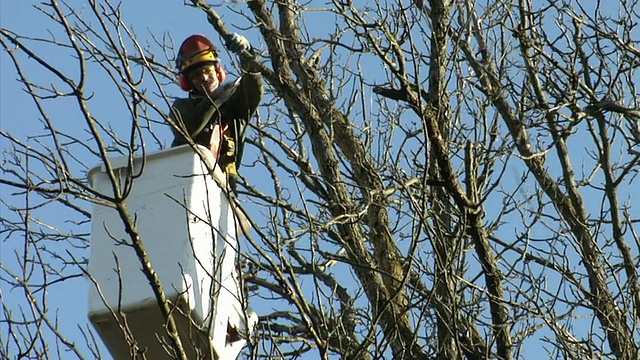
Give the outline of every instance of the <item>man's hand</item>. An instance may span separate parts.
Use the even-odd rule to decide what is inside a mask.
[[[228,50],[234,53],[239,54],[243,51],[249,51],[251,48],[249,41],[243,36],[233,32],[231,39],[225,44]]]

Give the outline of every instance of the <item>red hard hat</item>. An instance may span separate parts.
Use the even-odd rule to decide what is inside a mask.
[[[218,62],[218,54],[212,42],[203,35],[195,34],[185,39],[179,49],[176,61],[176,67],[180,73],[184,73],[195,66],[193,65],[209,62]]]

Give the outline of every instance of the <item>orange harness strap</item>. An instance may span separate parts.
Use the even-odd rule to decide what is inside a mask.
[[[233,176],[238,176],[235,160],[236,146],[234,139],[229,133],[229,127],[225,126],[223,129],[219,124],[213,125],[213,127],[209,144],[209,148],[221,169],[228,175]]]

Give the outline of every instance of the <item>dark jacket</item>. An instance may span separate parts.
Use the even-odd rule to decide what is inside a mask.
[[[263,93],[262,75],[258,73],[247,73],[232,83],[226,83],[221,85],[210,98],[206,96],[192,92],[187,99],[178,99],[173,103],[170,116],[179,127],[183,127],[196,143],[208,147],[213,125],[218,124],[222,126],[228,125],[230,132],[233,136],[236,144],[236,166],[239,167],[241,161],[246,128],[249,121],[255,112],[261,100]],[[178,146],[188,143],[177,129],[173,129],[174,137],[172,146]]]

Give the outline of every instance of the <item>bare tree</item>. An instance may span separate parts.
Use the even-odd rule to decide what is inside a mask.
[[[238,196],[254,227],[242,242],[240,261],[252,305],[261,315],[247,358],[421,359],[511,359],[543,354],[550,358],[637,359],[640,335],[639,234],[637,179],[640,159],[639,44],[637,1],[600,2],[578,1],[450,1],[301,3],[254,1],[215,8],[200,0],[184,4],[200,10],[224,43],[232,31],[244,31],[259,52],[242,56],[257,63],[269,91],[247,141]],[[170,36],[143,45],[122,19],[120,8],[95,0],[83,12],[52,0],[40,8],[56,30],[37,39],[2,28],[3,59],[12,61],[22,87],[30,94],[42,125],[41,132],[26,140],[3,131],[2,187],[13,194],[2,201],[3,242],[12,243],[17,266],[2,265],[1,286],[18,290],[3,294],[2,353],[7,356],[56,357],[56,351],[73,351],[78,358],[100,357],[94,332],[82,323],[83,347],[59,329],[55,308],[48,307],[48,288],[71,282],[86,271],[88,204],[106,202],[120,211],[141,261],[145,265],[144,243],[124,205],[128,189],[118,189],[116,198],[105,198],[90,188],[83,173],[97,161],[107,164],[111,155],[143,156],[164,143],[158,131],[172,125],[167,117],[174,50]],[[131,118],[127,128],[113,126],[109,118],[93,115],[104,90],[91,80],[106,75],[113,106]],[[184,351],[160,284],[151,267],[144,267],[169,326],[170,350],[178,358]],[[56,47],[77,59],[72,70],[45,56],[40,44]],[[51,103],[73,105],[75,126],[48,111]],[[43,208],[64,208],[72,224],[46,219]],[[35,63],[46,75],[28,74]]]

